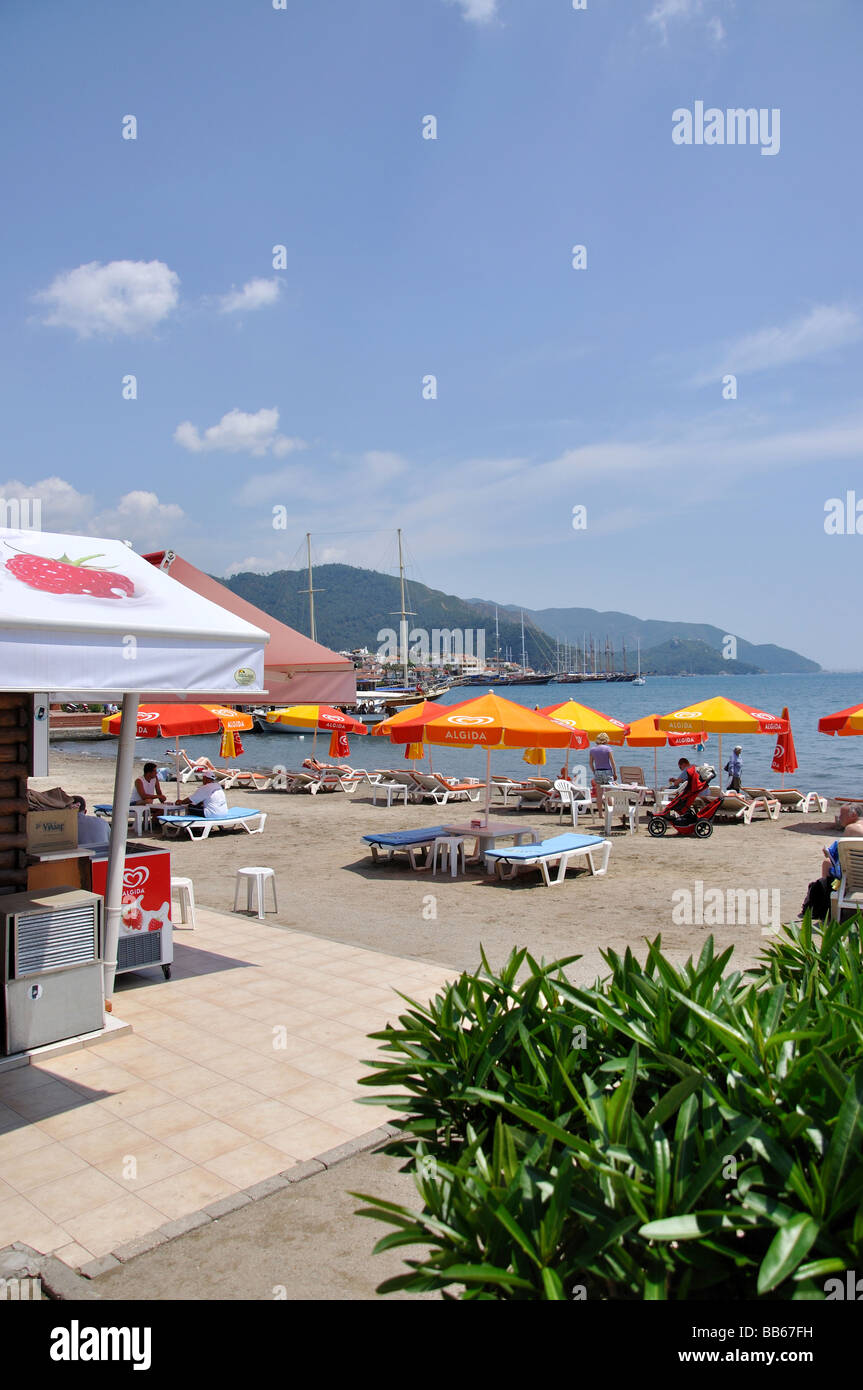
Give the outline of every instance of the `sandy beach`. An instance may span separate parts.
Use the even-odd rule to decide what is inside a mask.
[[[411,871],[404,856],[391,864],[374,865],[361,836],[374,830],[414,828],[470,819],[477,812],[474,805],[372,805],[369,786],[354,793],[298,794],[236,790],[227,793],[229,805],[255,805],[269,814],[263,835],[221,832],[200,843],[171,841],[172,873],[192,877],[198,903],[224,912],[232,909],[236,869],[248,865],[266,865],[275,869],[280,910],[266,920],[336,941],[457,969],[477,968],[482,948],[493,965],[499,965],[516,946],[548,959],[577,955],[582,959],[569,970],[571,977],[588,983],[603,971],[601,949],[642,951],[644,939],[661,934],[664,948],[679,962],[698,952],[711,930],[720,946],[734,945],[733,967],[743,969],[755,964],[776,905],[784,922],[797,916],[808,882],[820,873],[820,845],[834,838],[833,815],[783,813],[777,822],[757,817],[751,824],[719,823],[706,841],[672,835],[654,841],[642,826],[634,836],[615,826],[608,875],[592,878],[586,871],[570,871],[565,885],[545,888],[537,872],[514,883],[495,883],[476,870],[458,878]],[[113,763],[100,758],[51,753],[51,776],[30,783],[39,788],[58,785],[93,802],[112,799]],[[758,890],[769,917],[707,925],[708,907],[698,919],[699,894],[709,906],[711,890]],[[543,836],[558,832],[558,816],[497,808],[493,818],[535,827]],[[692,918],[681,923],[683,890],[692,894]],[[589,818],[578,826],[589,834],[595,829]]]

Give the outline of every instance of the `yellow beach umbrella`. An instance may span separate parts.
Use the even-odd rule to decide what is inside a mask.
[[[658,718],[657,723],[659,730],[679,732],[695,732],[703,730],[718,733],[718,763],[722,768],[722,733],[747,734],[781,734],[789,732],[789,721],[720,695]]]
[[[573,700],[559,704],[545,707],[539,712],[570,727],[575,734],[585,736],[572,743],[576,747],[586,747],[589,742],[594,740],[598,733],[607,733],[610,744],[623,745],[627,728],[625,723]]]
[[[545,765],[547,761],[545,750],[541,748],[528,748],[523,755],[523,761],[528,764],[538,766]]]

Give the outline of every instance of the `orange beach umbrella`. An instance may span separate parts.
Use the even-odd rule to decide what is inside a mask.
[[[252,728],[253,718],[226,706],[173,703],[157,706],[140,707],[137,714],[136,733],[137,738],[174,737],[175,745],[177,796],[180,788],[180,753],[179,738],[219,732],[226,729],[234,731]],[[122,711],[102,719],[102,733],[119,736],[122,720]]]
[[[412,763],[425,757],[425,750],[422,738],[422,730],[426,722],[438,715],[452,710],[456,706],[449,706],[433,701],[422,701],[404,708],[380,722],[372,728],[372,736],[388,736],[393,744],[406,743],[405,759]],[[433,768],[431,753],[429,753],[429,767]],[[407,734],[403,736],[403,729],[408,729]]]
[[[491,792],[491,749],[568,747],[572,736],[572,729],[539,712],[531,710],[491,692],[451,708],[425,723],[423,735],[426,742],[451,747],[481,746],[487,751],[485,825],[488,821]]]
[[[823,717],[818,722],[818,730],[823,733],[845,737],[863,734],[863,703]]]

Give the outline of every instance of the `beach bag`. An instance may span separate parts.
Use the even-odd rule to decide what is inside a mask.
[[[697,767],[698,775],[705,784],[709,783],[716,775],[716,771],[715,766],[705,763]]]

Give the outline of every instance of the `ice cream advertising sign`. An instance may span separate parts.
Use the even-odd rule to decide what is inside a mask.
[[[133,936],[150,931],[158,931],[171,922],[170,857],[169,853],[148,853],[139,855],[127,855],[123,877],[121,936]],[[92,867],[92,890],[104,896],[107,876],[107,859],[94,860]]]

